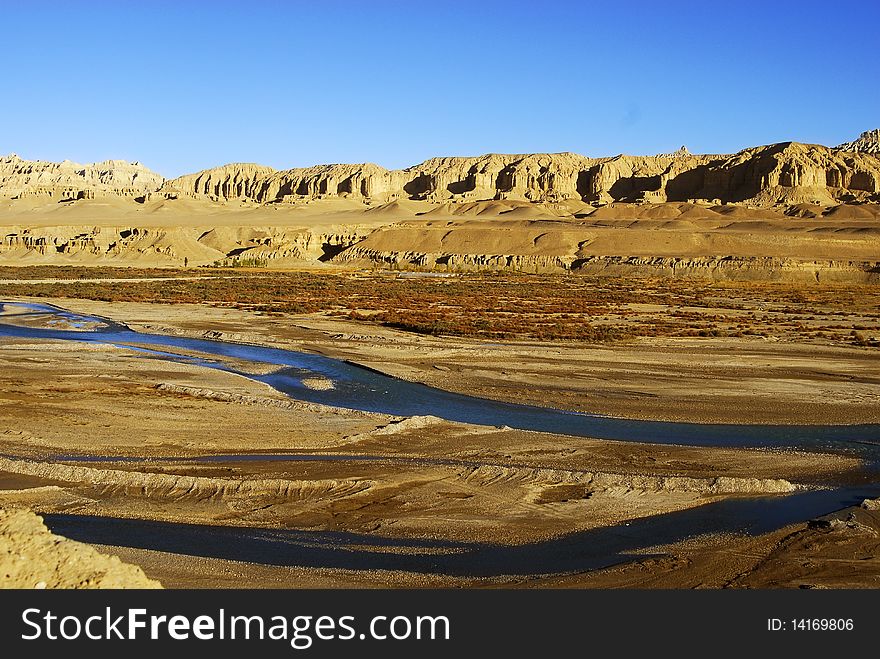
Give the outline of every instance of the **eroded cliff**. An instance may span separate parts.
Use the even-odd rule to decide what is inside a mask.
[[[23,199],[30,197],[42,197],[53,200],[91,199],[102,196],[115,196],[127,198],[134,198],[159,188],[164,181],[163,177],[138,163],[114,160],[82,165],[68,161],[58,163],[43,161],[26,161],[14,154],[0,158],[0,198]]]
[[[834,149],[819,145],[784,143],[747,149],[733,155],[692,155],[685,149],[658,156],[617,156],[609,158],[590,158],[571,153],[511,155],[489,154],[477,157],[434,158],[402,170],[389,170],[373,164],[320,166],[279,171],[253,165],[230,165],[166,181],[159,194],[204,197],[215,200],[245,199],[260,203],[299,202],[330,197],[342,197],[378,202],[405,199],[438,203],[483,200],[520,200],[534,202],[557,202],[574,199],[592,203],[689,201],[746,202],[762,207],[795,203],[824,203],[876,199],[880,189],[880,160],[866,133],[860,141]]]

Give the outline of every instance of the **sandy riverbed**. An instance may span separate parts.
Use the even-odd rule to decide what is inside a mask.
[[[29,505],[34,511],[229,527],[349,532],[393,539],[431,539],[516,546],[744,495],[772,494],[855,470],[858,461],[843,456],[780,451],[683,447],[606,441],[424,419],[402,419],[286,404],[285,397],[267,386],[234,374],[151,358],[124,347],[80,346],[66,342],[5,339],[0,346],[0,412],[3,418],[0,502]],[[286,321],[235,311],[188,305],[107,304],[67,300],[56,302],[72,310],[104,316],[144,329],[287,346],[355,360],[401,376],[469,393],[649,419],[661,407],[666,418],[734,422],[874,421],[877,367],[857,349],[766,344],[748,340],[603,347],[521,344],[484,346],[472,341],[415,337],[385,329],[365,331],[344,321],[309,316]],[[401,571],[263,565],[118,547],[118,553],[167,585],[389,586],[518,584],[600,586],[631,582],[590,573],[583,578],[470,578]],[[327,454],[328,460],[209,462],[198,456],[257,452]],[[683,585],[675,570],[663,570],[656,581],[633,581],[647,585]],[[71,454],[145,459],[77,462]]]

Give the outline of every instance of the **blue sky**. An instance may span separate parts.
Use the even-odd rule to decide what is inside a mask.
[[[0,0],[0,32],[4,60],[0,104],[0,151],[33,159],[89,161],[117,158],[140,161],[168,177],[237,160],[284,168],[330,162],[374,162],[393,169],[439,155],[572,151],[591,156],[672,151],[684,143],[694,152],[731,152],[747,146],[790,140],[836,145],[880,124],[880,1],[697,1],[537,2],[478,0],[425,3],[366,0],[211,2],[147,0],[136,2],[53,2]]]

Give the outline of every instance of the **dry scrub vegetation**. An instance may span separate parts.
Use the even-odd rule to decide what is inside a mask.
[[[839,343],[877,348],[880,343],[880,288],[869,285],[806,285],[794,283],[755,283],[662,279],[625,279],[564,274],[524,275],[505,273],[479,273],[445,277],[404,277],[385,272],[329,273],[280,271],[172,270],[113,268],[40,267],[0,268],[0,279],[68,279],[54,283],[0,283],[0,296],[70,297],[112,302],[204,303],[270,314],[320,313],[424,334],[465,336],[496,340],[525,339],[600,342],[618,341],[643,336],[666,337],[723,337],[762,336],[802,342]],[[100,278],[183,277],[187,280],[95,282],[88,279]]]

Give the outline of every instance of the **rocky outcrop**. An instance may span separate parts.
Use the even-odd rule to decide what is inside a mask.
[[[675,158],[684,157],[688,157],[692,155],[688,148],[683,144],[679,149],[672,153],[660,154],[661,157],[670,157]]]
[[[256,199],[259,193],[259,188],[265,179],[275,172],[274,168],[253,164],[230,164],[224,166],[182,176],[165,185],[161,196],[172,197],[179,193],[190,195],[203,195],[216,200],[223,199]]]
[[[880,159],[871,155],[836,151],[823,146],[794,143],[784,143],[770,146],[748,149],[726,159],[711,162],[704,168],[685,173],[688,185],[675,190],[676,194],[687,194],[699,198],[717,198],[727,201],[751,201],[754,205],[765,206],[802,203],[832,204],[839,200],[850,201],[875,197],[880,190]]]
[[[303,200],[338,197],[384,201],[397,198],[403,183],[403,177],[399,171],[390,171],[371,163],[363,164],[344,164],[322,165],[306,168],[299,168],[275,173],[264,182],[257,200],[261,202],[281,201],[291,203]]]
[[[745,202],[762,207],[802,203],[832,204],[842,201],[874,199],[880,190],[880,159],[868,154],[838,152],[823,146],[794,143],[783,143],[748,149],[731,156],[694,156],[686,154],[650,157],[621,156],[598,164],[590,174],[588,199],[607,202],[620,201],[664,202],[697,200],[723,202]]]
[[[105,554],[88,545],[77,542],[52,534],[46,527],[40,517],[26,509],[13,507],[0,507],[0,588],[62,588],[66,589],[125,588],[162,588],[158,581],[147,578],[140,567],[124,563],[118,557]]]
[[[367,163],[324,165],[280,171],[252,164],[231,164],[170,180],[157,192],[161,196],[171,197],[180,195],[198,197],[203,196],[213,200],[241,199],[261,203],[294,203],[330,197],[339,197],[387,201],[396,197],[403,177],[401,172],[392,172],[376,165]]]
[[[402,193],[409,198],[439,202],[450,200],[520,199],[530,201],[555,201],[584,198],[588,183],[586,174],[597,160],[572,153],[508,155],[490,154],[474,158],[434,158],[405,170],[406,178]]]
[[[46,197],[55,200],[66,200],[89,199],[105,196],[115,196],[127,198],[135,198],[159,188],[164,181],[163,177],[136,162],[113,160],[84,165],[66,161],[59,163],[40,161],[26,161],[13,154],[0,158],[0,198]]]
[[[600,162],[588,171],[585,177],[587,184],[584,200],[605,203],[621,201],[664,202],[670,200],[685,200],[698,197],[697,191],[700,186],[699,176],[692,177],[687,174],[708,166],[712,161],[712,156],[671,155],[640,157],[622,155]]]
[[[880,154],[880,129],[876,129],[863,132],[858,139],[850,142],[839,145],[835,150],[862,153],[875,154]]]

